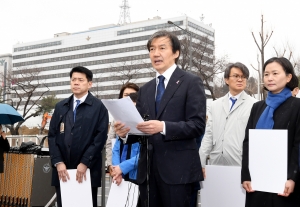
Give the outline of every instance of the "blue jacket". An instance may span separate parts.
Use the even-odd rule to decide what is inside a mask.
[[[129,179],[132,180],[136,180],[137,176],[137,168],[139,156],[139,151],[140,147],[139,143],[137,143],[131,144],[130,157],[131,158],[124,161],[121,163],[121,145],[122,143],[120,139],[118,137],[112,151],[112,165],[119,165],[122,172],[125,175],[129,174]]]

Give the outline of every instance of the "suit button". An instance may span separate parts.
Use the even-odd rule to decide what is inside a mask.
[[[73,135],[73,133],[70,134]]]

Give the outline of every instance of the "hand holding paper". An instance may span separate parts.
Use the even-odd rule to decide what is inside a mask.
[[[115,132],[119,137],[126,137],[130,130],[130,128],[129,127],[125,127],[125,124],[118,121],[117,120],[114,124]]]
[[[78,181],[78,183],[82,183],[83,181],[83,177],[86,182],[86,174],[87,166],[81,163],[77,166],[76,181]]]
[[[90,175],[90,171],[88,168],[86,171],[86,178],[87,179],[80,183],[79,184],[76,180],[77,169],[70,169],[66,171],[68,171],[70,178],[71,179],[67,181],[69,182],[64,182],[60,181],[61,196],[62,202],[62,206],[67,207],[83,207],[81,206],[87,207],[91,207],[93,206],[92,199],[92,191]]]
[[[244,181],[242,185],[243,187],[248,193],[253,192],[255,191],[253,189],[252,191],[251,181]]]
[[[129,129],[128,133],[133,134],[143,134],[143,133],[135,127],[140,123],[144,121],[130,98],[131,97],[126,97],[126,98],[110,100],[105,100],[103,99],[102,101],[105,106],[111,114],[113,116],[114,120],[125,125],[121,128],[123,128],[127,130]]]
[[[281,196],[287,197],[294,191],[295,183],[293,180],[287,180],[285,186],[285,188],[283,194],[279,194],[281,193],[277,194]]]
[[[156,120],[151,120],[144,122],[140,123],[137,125],[137,129],[143,132],[143,133],[150,134],[155,134],[163,131],[163,122]]]
[[[61,180],[63,182],[67,182],[67,180],[70,180],[70,177],[66,168],[66,165],[62,162],[60,163],[58,163],[57,166],[56,166],[59,178],[59,180]]]

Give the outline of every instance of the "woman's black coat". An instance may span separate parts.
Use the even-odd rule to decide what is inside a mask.
[[[274,121],[274,125],[273,129],[288,129],[288,164],[287,168],[288,174],[287,180],[290,179],[295,181],[295,188],[294,192],[290,196],[286,198],[272,193],[261,192],[247,193],[246,198],[246,207],[254,206],[257,207],[263,206],[265,207],[269,206],[288,207],[299,207],[300,205],[299,166],[299,154],[300,132],[300,99],[294,97],[290,97],[275,110],[273,117]],[[243,144],[243,149],[242,168],[241,177],[242,181],[251,181],[251,177],[248,166],[249,156],[249,129],[255,129],[257,122],[267,105],[266,105],[265,101],[260,101],[253,105],[246,129],[245,138]],[[282,188],[282,194],[284,189],[284,185]],[[265,146],[266,148],[269,146]]]

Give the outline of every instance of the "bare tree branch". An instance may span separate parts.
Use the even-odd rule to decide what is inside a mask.
[[[27,120],[32,117],[38,116],[42,111],[40,107],[40,102],[42,97],[46,95],[50,90],[48,86],[44,82],[44,80],[39,80],[39,75],[41,71],[39,68],[34,68],[27,71],[31,72],[23,72],[27,70],[23,68],[22,72],[17,73],[16,71],[14,75],[10,70],[5,78],[8,83],[6,89],[7,95],[11,97],[6,101],[10,101],[12,105],[17,111],[22,112],[21,114],[25,121],[23,122],[19,122],[13,125],[6,125],[10,130],[11,134],[17,135],[19,133],[18,131],[22,124]]]

